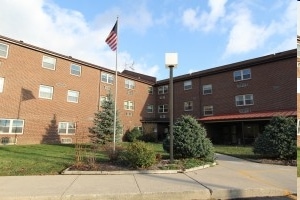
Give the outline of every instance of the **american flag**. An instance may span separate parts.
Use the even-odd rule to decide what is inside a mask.
[[[111,49],[113,51],[115,51],[117,48],[117,21],[114,26],[108,36],[105,41]]]

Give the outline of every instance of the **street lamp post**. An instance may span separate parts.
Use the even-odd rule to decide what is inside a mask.
[[[178,57],[177,53],[166,53],[165,56],[165,66],[170,69],[169,88],[169,114],[170,114],[169,118],[170,124],[169,123],[170,141],[170,160],[171,164],[174,160],[173,151],[173,138],[174,140],[173,131],[173,68],[177,67],[178,61]]]

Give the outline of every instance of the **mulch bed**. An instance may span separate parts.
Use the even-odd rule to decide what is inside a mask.
[[[92,165],[81,163],[74,165],[73,165],[68,169],[71,171],[118,171],[135,170],[137,170],[129,166],[123,165],[122,164],[109,161],[105,161],[107,162],[96,163]],[[247,159],[248,161],[266,164],[284,165],[287,166],[297,166],[297,161],[295,160],[290,161],[271,159]],[[165,166],[169,164],[168,160],[161,160],[161,161],[152,166],[146,169],[152,170],[156,170],[161,169],[162,166]]]

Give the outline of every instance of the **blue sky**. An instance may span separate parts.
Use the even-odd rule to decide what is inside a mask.
[[[157,1],[150,0],[23,0],[1,0],[0,15],[0,34],[18,40],[28,43],[111,69],[115,69],[115,54],[104,42],[119,15],[118,71],[126,69],[157,77],[158,80],[167,79],[170,71],[164,67],[164,57],[166,52],[177,52],[179,64],[174,71],[174,76],[181,75],[262,56],[296,48],[296,34],[300,32],[297,28],[297,1],[293,0],[164,0]]]

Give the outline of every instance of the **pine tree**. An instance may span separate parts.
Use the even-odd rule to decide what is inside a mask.
[[[104,144],[108,142],[113,142],[114,132],[114,116],[115,114],[114,109],[115,111],[114,101],[111,93],[110,93],[106,96],[106,100],[102,102],[101,109],[95,115],[94,121],[94,125],[90,130],[92,143],[99,144]],[[120,121],[118,117],[118,113],[117,111],[116,122],[116,141],[120,141],[122,129]]]

